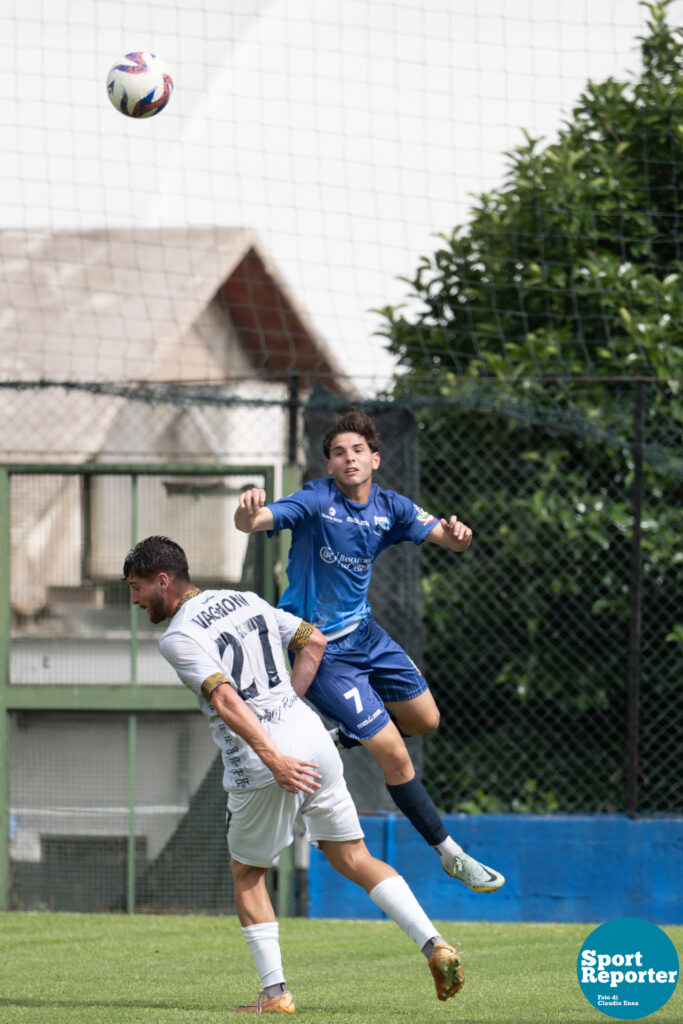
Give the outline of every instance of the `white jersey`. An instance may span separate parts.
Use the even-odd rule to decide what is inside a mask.
[[[172,665],[182,682],[196,694],[201,711],[208,717],[214,740],[220,749],[225,770],[223,783],[226,790],[248,790],[262,787],[273,781],[273,775],[243,738],[231,731],[202,693],[202,684],[222,674],[258,717],[262,726],[284,754],[309,761],[329,738],[321,720],[293,691],[282,652],[302,624],[301,618],[273,607],[254,593],[229,590],[205,590],[182,602],[159,641],[160,654]]]

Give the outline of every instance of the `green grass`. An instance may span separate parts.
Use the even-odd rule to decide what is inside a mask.
[[[285,969],[297,1006],[296,1019],[324,1024],[397,1024],[443,1022],[503,1024],[563,1024],[611,1020],[586,1002],[576,980],[576,962],[580,947],[593,925],[535,924],[440,923],[444,936],[461,947],[468,981],[460,994],[444,1004],[437,1002],[426,962],[414,945],[390,922],[286,919],[279,924]],[[230,1009],[257,996],[259,981],[236,918],[0,913],[0,1024],[218,1024],[245,1019],[233,1016]],[[665,1024],[683,1021],[683,995],[680,989],[652,1019]],[[680,950],[683,943],[683,927],[665,929]]]

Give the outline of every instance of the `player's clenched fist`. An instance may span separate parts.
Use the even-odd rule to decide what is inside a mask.
[[[262,488],[254,487],[244,490],[240,495],[238,505],[235,511],[234,521],[238,530],[249,533],[260,530],[271,530],[273,525],[273,518],[272,513],[266,505],[266,491]]]
[[[264,489],[255,487],[245,490],[240,494],[239,503],[239,507],[249,512],[253,512],[263,507],[266,502],[266,493]]]

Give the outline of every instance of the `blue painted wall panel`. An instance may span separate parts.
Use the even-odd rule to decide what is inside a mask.
[[[637,916],[659,924],[683,924],[683,819],[630,820],[624,816],[573,816],[481,815],[444,818],[450,832],[468,852],[506,874],[506,884],[497,894],[476,894],[444,874],[439,860],[403,816],[361,818],[368,846],[374,855],[388,861],[404,876],[430,917],[443,920],[599,922],[622,916]],[[318,850],[312,849],[309,877],[310,917],[377,918],[383,916],[363,890],[336,874]]]

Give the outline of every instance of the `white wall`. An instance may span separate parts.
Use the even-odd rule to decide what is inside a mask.
[[[16,859],[39,859],[41,836],[126,836],[129,828],[128,787],[128,720],[127,715],[13,715],[11,738],[11,810],[15,829],[11,853]],[[193,714],[138,715],[136,759],[136,835],[146,838],[148,859],[158,856],[187,810],[191,799],[217,754],[204,716],[198,712]]]

